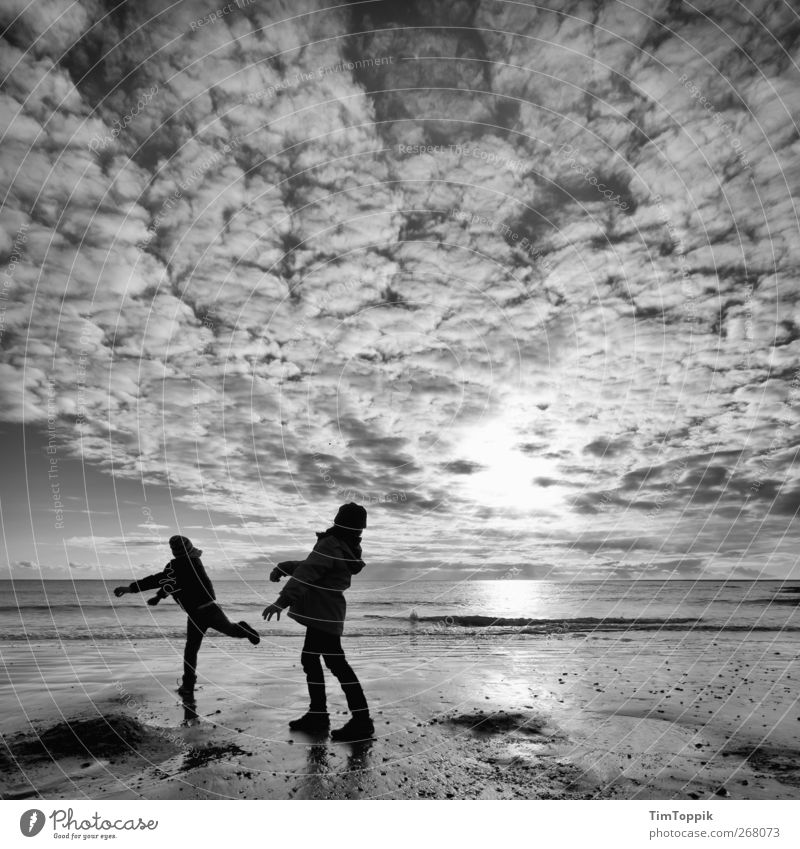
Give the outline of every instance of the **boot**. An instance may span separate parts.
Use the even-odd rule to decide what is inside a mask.
[[[344,726],[331,732],[331,738],[336,741],[355,742],[369,740],[373,739],[375,730],[373,722],[369,715],[363,716],[356,716],[354,715]]]
[[[293,730],[313,733],[328,732],[330,725],[330,720],[327,712],[309,712],[298,719],[289,722],[289,727]]]
[[[248,639],[253,645],[257,645],[260,641],[260,637],[258,633],[247,623],[243,621],[239,621],[239,626],[248,632]]]

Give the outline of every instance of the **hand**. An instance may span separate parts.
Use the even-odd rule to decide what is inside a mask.
[[[272,569],[269,576],[269,580],[272,582],[279,582],[285,573],[281,570],[279,566],[277,566]]]
[[[262,616],[267,621],[271,620],[272,616],[275,615],[279,621],[283,608],[276,603],[272,603],[264,609]]]
[[[157,595],[152,597],[147,600],[147,604],[151,606],[156,606],[159,602],[161,597]]]
[[[129,593],[130,591],[129,587],[123,586],[119,586],[114,589],[114,595],[119,598],[124,595]]]

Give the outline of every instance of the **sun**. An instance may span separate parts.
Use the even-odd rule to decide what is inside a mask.
[[[523,437],[509,421],[498,420],[472,429],[466,433],[456,448],[456,458],[467,460],[480,468],[475,473],[465,477],[462,491],[468,498],[489,506],[513,508],[527,511],[533,509],[553,509],[563,503],[564,488],[555,483],[559,476],[555,461],[527,453],[521,447]]]

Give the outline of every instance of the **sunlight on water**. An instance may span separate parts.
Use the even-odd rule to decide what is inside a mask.
[[[552,603],[548,604],[545,595],[548,588],[542,582],[507,579],[508,580],[480,581],[470,582],[466,588],[470,595],[469,605],[472,609],[486,612],[501,611],[503,617],[527,617],[533,619],[545,619],[559,614],[554,608]]]

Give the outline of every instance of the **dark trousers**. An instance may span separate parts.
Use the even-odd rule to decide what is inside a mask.
[[[188,612],[187,635],[184,656],[184,663],[183,686],[191,688],[196,684],[196,670],[198,653],[206,631],[211,628],[233,638],[245,638],[250,637],[248,631],[238,624],[232,623],[217,604],[212,604],[195,611]]]
[[[317,629],[309,627],[306,632],[301,658],[303,669],[306,675],[310,701],[309,711],[313,713],[327,713],[326,691],[321,659],[339,682],[344,692],[348,706],[355,717],[365,717],[369,715],[369,708],[361,685],[345,657],[340,636]]]

